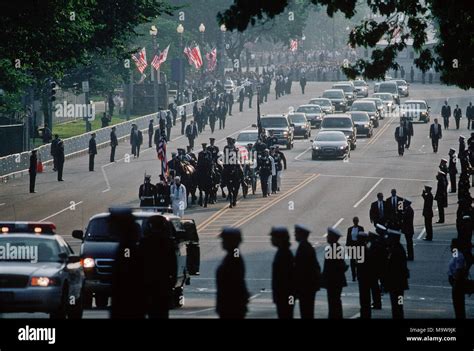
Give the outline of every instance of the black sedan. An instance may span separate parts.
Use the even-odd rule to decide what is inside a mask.
[[[368,138],[372,137],[373,133],[373,124],[367,112],[359,111],[352,111],[354,112],[350,112],[351,117],[353,121],[357,131],[357,135],[364,135],[368,137]]]
[[[348,140],[343,132],[337,131],[320,131],[317,135],[314,141],[312,141],[312,160],[315,160],[319,158],[343,158],[350,157],[350,146]]]
[[[288,116],[290,123],[294,125],[294,136],[301,136],[305,139],[309,138],[311,135],[311,125],[309,121],[307,119],[305,113],[292,113],[288,115]]]

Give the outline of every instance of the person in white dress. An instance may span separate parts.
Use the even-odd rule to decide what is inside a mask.
[[[187,206],[187,199],[186,188],[182,183],[181,185],[181,180],[179,176],[175,176],[175,181],[173,185],[171,185],[170,192],[170,196],[172,204],[173,214],[174,214],[182,218],[184,215],[184,211]]]

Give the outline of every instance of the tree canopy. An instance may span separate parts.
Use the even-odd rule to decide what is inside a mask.
[[[359,75],[369,79],[382,79],[388,69],[398,69],[396,61],[397,54],[410,43],[419,56],[414,61],[415,65],[424,72],[433,67],[440,75],[441,81],[450,85],[456,85],[464,89],[474,88],[474,78],[472,74],[474,55],[474,32],[473,3],[454,0],[403,0],[364,0],[372,13],[382,20],[376,20],[372,17],[365,18],[348,34],[348,43],[353,47],[376,47],[377,43],[385,38],[387,45],[374,49],[369,60],[360,59],[343,69],[351,79]],[[283,13],[292,3],[326,6],[327,15],[331,17],[337,12],[343,13],[346,18],[353,18],[358,10],[358,0],[274,0],[270,1],[260,0],[234,0],[233,4],[226,10],[218,14],[218,20],[232,30],[245,31],[249,25],[254,26]],[[436,34],[434,46],[426,46],[430,30]]]

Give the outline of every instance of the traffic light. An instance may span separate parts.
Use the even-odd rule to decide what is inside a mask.
[[[52,102],[56,100],[56,89],[57,85],[54,81],[50,81],[49,85],[50,91],[50,101]]]

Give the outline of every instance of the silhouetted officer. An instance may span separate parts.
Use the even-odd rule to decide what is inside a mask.
[[[111,129],[110,138],[111,154],[110,152],[110,162],[115,162],[115,154],[116,148],[118,145],[118,140],[116,134],[116,127],[112,127]]]
[[[239,92],[239,112],[242,112],[243,110],[243,106],[245,95],[244,89],[241,89]]]
[[[447,101],[445,101],[445,105],[442,106],[441,113],[444,123],[444,129],[449,129],[449,119],[451,116],[451,107],[449,106]]]
[[[140,185],[139,191],[140,207],[153,206],[157,203],[157,193],[155,185],[151,184],[151,176],[149,175],[145,175],[145,177],[144,184]]]
[[[474,107],[472,104],[472,102],[470,102],[466,109],[466,117],[468,121],[467,128],[468,130],[472,128],[473,130],[474,128]]]
[[[384,236],[386,232],[386,228],[380,224],[377,224],[375,233],[369,231],[369,237],[371,257],[374,263],[370,266],[374,269],[374,274],[372,278],[370,287],[371,291],[372,299],[372,308],[378,310],[382,309],[381,290],[380,283],[382,283],[384,278],[384,268],[386,264],[387,255],[385,242],[384,241]]]
[[[356,245],[362,248],[363,257],[356,261],[358,277],[359,296],[360,308],[360,319],[371,319],[371,286],[375,277],[375,264],[371,250],[367,247],[369,237],[367,233],[360,231],[357,235]]]
[[[364,228],[361,226],[359,226],[359,218],[354,216],[353,221],[353,226],[349,227],[347,231],[346,244],[347,247],[354,246],[358,245],[357,244],[357,236],[359,232],[364,232]],[[350,265],[352,277],[352,281],[356,281],[357,279],[357,268],[356,259],[351,257],[350,261]]]
[[[53,155],[53,171],[57,171],[57,150],[58,142],[60,141],[59,136],[58,134],[55,134],[54,139],[51,143],[51,148],[50,153],[52,157]]]
[[[404,319],[404,311],[403,307],[404,303],[404,291],[409,289],[408,285],[409,271],[407,265],[406,253],[403,247],[400,243],[401,232],[389,229],[388,230],[388,256],[385,274],[383,284],[385,291],[389,292],[390,296],[392,311],[392,319]]]
[[[64,143],[61,139],[58,143],[57,150],[57,161],[58,181],[63,181],[63,171],[65,159]]]
[[[217,269],[216,276],[217,295],[216,298],[216,311],[220,318],[224,318],[243,319],[247,312],[247,306],[249,299],[249,293],[246,286],[245,279],[245,266],[239,248],[239,246],[242,241],[240,229],[234,228],[225,228],[220,235],[222,239],[222,247],[227,253],[224,259]]]
[[[345,263],[344,258],[338,258],[337,252],[338,252],[340,245],[338,241],[342,234],[339,230],[329,227],[327,231],[327,241],[329,245],[325,250],[325,258],[322,278],[327,291],[328,307],[328,319],[342,319],[343,317],[341,295],[343,287],[347,286],[345,275],[345,272],[348,267]]]
[[[311,231],[303,225],[295,225],[295,239],[299,244],[295,257],[295,289],[296,297],[299,301],[300,313],[302,319],[314,319],[315,296],[321,285],[321,269],[316,256],[316,252],[311,244],[309,243],[308,238]]]
[[[38,161],[37,156],[37,150],[33,149],[30,156],[29,163],[29,192],[31,193],[35,193],[35,184],[37,172],[37,165]]]
[[[181,135],[183,135],[185,131],[186,121],[187,119],[185,106],[181,112]]]
[[[386,225],[385,224],[387,220],[387,212],[385,206],[385,204],[382,193],[377,193],[377,201],[373,202],[371,205],[369,212],[369,216],[370,220],[374,225],[375,226],[378,224]]]
[[[170,111],[167,112],[166,121],[166,133],[167,141],[171,141],[171,129],[173,125],[172,119],[172,115]]]
[[[434,215],[433,214],[433,196],[431,192],[432,187],[430,186],[425,186],[422,195],[424,202],[422,214],[424,218],[424,222],[426,234],[426,237],[423,239],[431,242],[433,235],[432,220]]]
[[[270,233],[272,245],[278,249],[275,255],[272,266],[272,289],[273,301],[276,305],[278,318],[283,319],[292,319],[293,317],[295,299],[294,286],[294,258],[290,248],[289,234],[286,228],[282,227],[274,227]]]
[[[466,283],[468,272],[466,264],[465,250],[463,245],[457,238],[453,238],[451,242],[451,247],[452,257],[449,264],[448,279],[452,287],[452,299],[456,319],[465,319],[466,317],[465,305]]]
[[[434,200],[436,200],[438,208],[439,219],[436,223],[444,223],[445,219],[444,214],[444,208],[446,208],[448,204],[447,201],[447,197],[446,188],[447,186],[445,178],[446,178],[446,174],[442,171],[438,171],[438,173],[436,177],[437,181],[437,190],[435,195]]]
[[[303,96],[305,92],[305,89],[307,81],[306,77],[303,75],[300,79],[300,84],[302,92]]]
[[[453,117],[454,115],[456,125],[456,129],[459,129],[460,123],[460,121],[462,117],[462,112],[458,105],[456,105],[456,107],[453,112]]]
[[[448,169],[450,180],[451,189],[450,193],[456,193],[456,184],[457,164],[457,160],[456,151],[454,148],[450,148],[449,153],[449,162]]]
[[[97,153],[96,141],[95,140],[96,134],[94,133],[92,133],[89,142],[88,152],[89,154],[89,171],[94,171],[94,164],[95,156]]]
[[[411,201],[404,199],[404,207],[402,217],[402,222],[401,231],[405,236],[407,248],[407,260],[412,261],[414,260],[413,236],[414,234],[414,212],[411,206]]]
[[[153,119],[149,121],[148,130],[148,135],[149,147],[152,147],[152,142],[154,131]]]
[[[177,275],[177,261],[173,242],[169,235],[169,229],[168,224],[164,218],[160,217],[152,217],[145,225],[143,238],[140,243],[143,259],[144,283],[145,294],[147,303],[147,310],[149,318],[169,318],[170,301],[172,301],[173,293],[173,288],[175,287]]]

